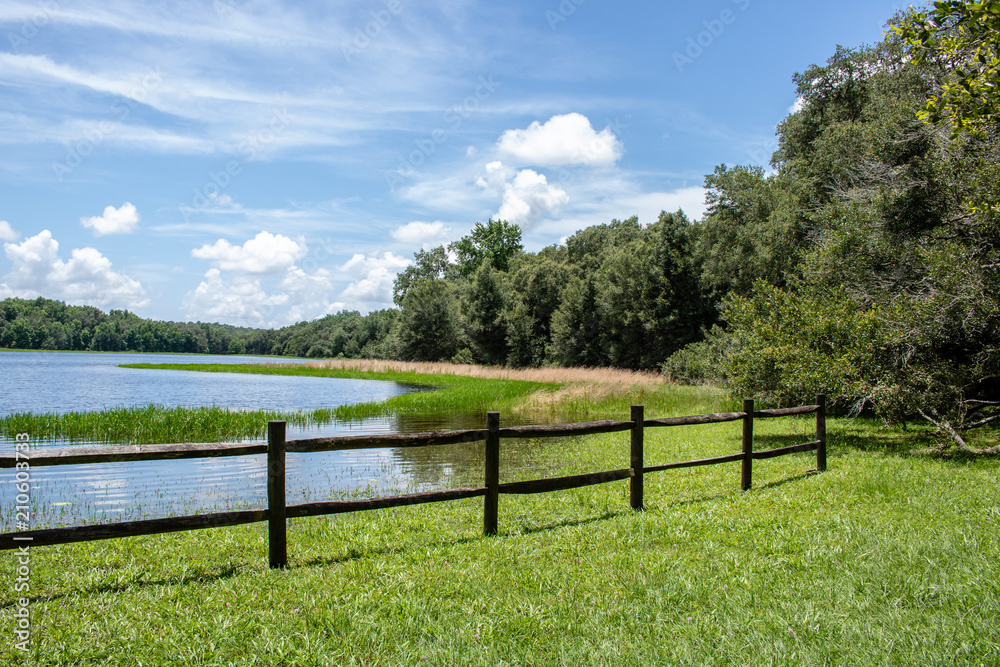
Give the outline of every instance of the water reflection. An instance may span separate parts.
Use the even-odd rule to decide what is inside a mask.
[[[30,527],[39,528],[136,520],[202,512],[225,511],[266,507],[266,456],[249,456],[98,464],[32,468],[31,504],[34,514]],[[287,504],[293,504],[481,485],[484,477],[484,444],[480,442],[433,446],[287,454]],[[485,427],[485,415],[449,415],[413,416],[399,415],[347,424],[333,424],[295,434],[290,431],[287,438],[315,437],[318,429],[330,435],[417,432]],[[533,440],[503,440],[501,452],[504,481],[538,472],[537,447]],[[0,521],[4,533],[14,529],[7,485],[0,485],[5,501],[0,506]],[[503,419],[503,426],[531,423],[531,419]]]

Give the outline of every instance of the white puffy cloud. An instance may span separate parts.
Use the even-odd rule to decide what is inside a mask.
[[[21,236],[16,232],[15,232],[7,221],[0,220],[0,241],[7,242],[16,242]]]
[[[328,271],[322,269],[309,273],[293,265],[276,287],[289,295],[288,308],[285,312],[283,318],[289,324],[302,321],[308,321],[338,311],[344,307],[343,302],[332,302],[331,298],[335,289]]]
[[[595,131],[586,117],[578,113],[552,116],[546,123],[533,122],[528,128],[507,130],[498,141],[497,147],[501,155],[517,163],[542,166],[573,166],[610,167],[619,160],[624,148],[609,126],[599,133]]]
[[[562,207],[570,201],[566,191],[548,183],[545,176],[530,169],[516,170],[505,167],[499,160],[486,165],[486,176],[478,178],[477,183],[481,188],[492,190],[501,197],[500,207],[495,217],[519,225],[525,229],[529,229],[543,217],[557,215]]]
[[[451,239],[453,235],[452,229],[440,221],[430,222],[414,221],[392,230],[391,235],[395,240],[409,245],[434,246],[444,243]]]
[[[361,310],[368,310],[392,306],[392,292],[396,274],[411,264],[411,260],[398,256],[391,252],[384,252],[381,257],[367,257],[359,253],[355,255],[339,269],[352,277],[352,281],[340,294],[339,299],[353,308]]]
[[[122,206],[117,209],[110,205],[105,208],[102,216],[88,217],[83,217],[79,219],[85,228],[92,229],[96,237],[115,234],[126,234],[134,232],[140,219],[136,206],[126,201]]]
[[[260,279],[240,275],[229,281],[223,279],[219,270],[214,267],[205,273],[205,278],[196,288],[185,295],[183,302],[187,310],[186,317],[193,320],[206,321],[215,321],[246,326],[261,327],[274,326],[278,308],[286,306],[289,299],[287,294],[268,295],[260,284]]]
[[[139,308],[149,303],[141,283],[112,268],[111,262],[93,247],[73,249],[69,261],[62,261],[58,255],[59,245],[47,229],[19,244],[8,242],[4,244],[4,251],[14,266],[0,284],[0,297],[16,297],[28,298],[39,296],[67,301],[72,304],[102,307]]]
[[[326,271],[320,270],[309,274],[292,265],[277,284],[270,290],[262,284],[259,277],[239,275],[227,280],[217,268],[210,269],[196,288],[185,295],[183,301],[187,311],[186,318],[204,321],[215,321],[251,327],[279,327],[305,320],[312,320],[340,309],[343,304],[330,302],[334,288]]]
[[[298,260],[306,255],[307,247],[303,238],[296,241],[280,234],[274,235],[262,230],[254,238],[247,241],[241,246],[232,244],[224,239],[219,239],[213,244],[207,244],[191,251],[192,256],[212,261],[218,268],[249,274],[271,274],[278,273],[291,267]]]
[[[359,253],[335,269],[300,267],[294,263],[296,258],[304,253],[305,247],[279,235],[273,236],[265,232],[242,246],[233,246],[223,241],[198,249],[198,255],[219,263],[204,274],[204,279],[183,297],[187,318],[257,327],[278,327],[315,319],[345,309],[368,311],[392,306],[392,288],[396,273],[410,264],[409,260],[389,252],[371,258]],[[262,247],[273,247],[284,249],[279,253],[288,263],[280,277],[271,278],[261,275],[250,275],[247,264],[266,261]],[[231,277],[223,272],[230,267],[240,271]],[[347,288],[337,293],[345,283]],[[272,266],[281,266],[276,260]]]

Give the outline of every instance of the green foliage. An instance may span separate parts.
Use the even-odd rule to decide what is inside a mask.
[[[713,325],[712,329],[705,333],[704,339],[696,341],[673,353],[662,363],[660,369],[662,373],[672,380],[695,385],[725,385],[727,380],[722,361],[727,355],[731,340],[726,331],[718,325]]]
[[[434,280],[451,280],[458,276],[458,267],[451,263],[447,251],[444,246],[439,246],[430,250],[421,249],[416,251],[414,264],[409,266],[398,274],[394,282],[393,300],[397,306],[401,306],[411,286],[418,280],[422,278]]]
[[[547,353],[551,359],[564,366],[601,366],[602,356],[600,342],[600,321],[597,308],[597,291],[593,280],[576,278],[567,284],[561,295],[561,304],[552,317],[552,343]]]
[[[217,324],[164,322],[145,320],[126,310],[112,310],[106,314],[95,308],[87,306],[71,306],[61,302],[38,297],[32,300],[13,298],[4,299],[0,308],[0,347],[26,349],[199,353],[227,354],[233,340],[242,340],[245,350],[256,355],[269,353],[264,338],[257,336],[258,330]]]
[[[276,330],[258,329],[218,324],[165,322],[143,319],[128,311],[112,310],[106,314],[94,307],[68,306],[63,302],[39,298],[32,300],[9,298],[0,303],[0,347],[20,349],[77,350],[171,353],[277,355],[305,357],[388,358],[391,354],[391,333],[398,311],[388,310],[374,311],[363,317],[358,311],[344,311],[309,322],[303,322]]]
[[[708,213],[698,229],[697,244],[693,250],[704,288],[716,302],[728,293],[747,294],[756,280],[760,279],[781,287],[795,270],[805,248],[802,214],[785,180],[774,177],[765,177],[761,166],[720,166],[705,179]]]
[[[568,256],[581,277],[566,284],[559,307],[552,316],[551,359],[566,365],[595,365],[642,369],[655,368],[673,352],[699,338],[701,329],[713,321],[715,314],[709,302],[702,294],[693,257],[693,227],[683,213],[668,214],[663,212],[655,223],[641,228],[636,218],[589,228],[567,240]]]
[[[505,300],[505,276],[494,268],[491,263],[482,263],[472,276],[465,297],[462,301],[466,331],[471,349],[473,361],[491,365],[503,364],[508,356],[506,324],[504,320]]]
[[[520,226],[501,220],[489,219],[487,223],[476,222],[471,233],[451,245],[450,249],[457,254],[459,269],[464,277],[471,277],[483,263],[491,265],[497,271],[508,272],[511,260],[523,250]]]
[[[761,270],[751,291],[744,287],[757,246],[746,251],[732,230],[741,228],[742,220],[731,212],[755,210],[734,197],[716,197],[700,243],[707,259],[710,247],[736,248],[720,275],[735,277],[725,311],[728,345],[718,349],[720,368],[734,392],[789,403],[821,390],[855,412],[867,406],[891,422],[915,415],[928,420],[961,449],[968,449],[962,433],[1000,420],[992,411],[1000,404],[1000,308],[1000,228],[997,224],[997,159],[1000,149],[996,136],[962,136],[954,140],[917,117],[928,96],[942,84],[942,72],[924,59],[912,59],[898,39],[891,38],[882,44],[857,50],[839,49],[825,66],[814,66],[796,78],[804,105],[779,127],[778,173],[769,180],[802,210],[800,238],[809,240],[792,253],[794,267],[770,275]],[[727,183],[724,191],[752,192],[749,202],[762,202],[763,175],[746,172],[735,181],[752,186],[737,189]],[[704,345],[667,365],[682,370],[685,364],[706,366],[697,356],[714,350]],[[782,248],[780,241],[764,238],[759,247],[768,251]],[[739,221],[721,231],[711,229],[718,218]],[[715,184],[732,173],[722,167],[709,182]],[[719,263],[702,265],[710,279]],[[723,243],[708,241],[728,231]]]
[[[1000,3],[992,1],[958,0],[936,0],[931,10],[906,14],[895,20],[891,30],[909,46],[915,62],[930,64],[947,72],[947,76],[919,113],[920,117],[932,122],[947,121],[951,125],[953,139],[964,133],[981,134],[996,132],[1000,117]]]
[[[340,358],[389,358],[392,353],[389,347],[390,336],[399,313],[394,309],[374,311],[363,317],[358,311],[344,311],[309,322],[304,322],[275,331],[272,353],[286,356]]]
[[[521,255],[514,264],[509,279],[509,288],[505,321],[507,326],[508,364],[517,367],[538,367],[546,361],[546,350],[552,343],[552,316],[561,304],[561,293],[573,272],[565,260],[564,254],[555,249],[548,249],[536,254]]]
[[[431,361],[450,359],[463,347],[462,342],[459,303],[453,286],[443,279],[418,278],[410,287],[402,303],[398,333],[400,358],[408,360]]]
[[[724,371],[734,394],[758,397],[768,403],[787,406],[801,402],[804,397],[823,393],[831,396],[831,405],[845,404],[856,412],[875,397],[879,378],[890,342],[885,321],[877,307],[861,309],[844,290],[835,289],[825,293],[809,294],[790,292],[760,282],[750,297],[733,297],[727,304],[726,317],[730,327],[730,337],[724,355]]]

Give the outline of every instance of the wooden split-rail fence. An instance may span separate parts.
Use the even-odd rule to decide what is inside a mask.
[[[495,535],[498,531],[499,494],[533,494],[581,487],[626,479],[630,480],[630,506],[642,510],[644,474],[674,469],[741,461],[741,489],[751,489],[753,461],[799,452],[816,451],[816,471],[826,471],[826,435],[825,396],[819,395],[815,404],[783,409],[754,410],[754,400],[744,400],[743,411],[645,420],[643,405],[632,406],[629,420],[500,428],[499,412],[487,412],[486,428],[409,434],[346,436],[285,440],[285,421],[268,422],[268,443],[173,444],[133,446],[82,446],[31,451],[30,467],[43,466],[267,454],[267,509],[200,514],[98,525],[31,530],[0,534],[0,550],[229,526],[268,521],[270,567],[287,567],[286,519],[387,508],[484,496],[484,535]],[[485,441],[485,481],[481,487],[451,489],[373,498],[286,505],[285,482],[286,452],[305,453],[325,451],[401,447],[419,447],[472,442]],[[630,466],[622,469],[556,478],[500,483],[500,443],[503,438],[538,438],[577,436],[630,430]],[[742,452],[699,460],[647,465],[644,458],[643,441],[645,428],[708,424],[735,421],[742,421]],[[816,439],[806,443],[760,451],[753,450],[754,419],[810,414],[816,413]],[[17,456],[14,452],[0,454],[0,468],[15,468]]]

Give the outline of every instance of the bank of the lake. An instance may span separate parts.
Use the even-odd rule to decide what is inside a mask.
[[[108,367],[107,359],[86,358],[87,373],[109,374],[122,383],[134,381],[128,374],[140,375],[145,385],[176,388],[168,394],[189,400],[205,388],[229,387],[229,393],[215,393],[223,399],[258,405],[289,381],[293,390],[277,396],[282,400],[330,401],[330,386],[356,387],[358,397],[384,392],[382,400],[350,402],[341,395],[341,405],[300,410],[231,409],[224,406],[145,405],[117,407],[95,411],[25,412],[0,416],[0,435],[12,444],[16,434],[28,434],[35,448],[83,443],[148,444],[152,443],[262,441],[268,420],[286,420],[291,438],[350,433],[406,432],[483,427],[487,410],[500,410],[504,425],[559,421],[585,417],[606,402],[621,402],[627,388],[666,386],[661,377],[608,370],[511,371],[461,366],[375,363],[344,368],[331,363],[289,364],[194,363],[197,358],[169,364],[129,363],[127,368]],[[148,519],[175,515],[254,508],[264,505],[264,456],[38,468],[35,472],[35,528]],[[289,455],[289,502],[303,502],[446,488],[456,475],[481,468],[482,447],[473,443],[432,449],[399,448]],[[671,415],[697,412],[709,395],[715,412],[721,395],[677,389],[652,394],[674,397]],[[505,452],[526,473],[547,470],[534,440],[508,443]],[[2,528],[13,531],[13,515],[3,516]],[[628,415],[628,402],[616,406],[618,419]],[[686,407],[675,403],[678,398],[687,400]]]
[[[168,374],[152,370],[122,368],[122,364],[167,362],[180,365],[197,363],[230,364],[266,363],[271,358],[200,355],[181,355],[92,352],[4,351],[0,352],[0,376],[4,377],[0,395],[0,416],[21,413],[45,414],[49,413],[90,412],[153,404],[169,407],[223,407],[235,410],[269,410],[294,411],[335,406],[353,402],[379,400],[407,391],[404,387],[391,382],[350,380],[331,382],[309,377],[189,373],[180,372]],[[285,363],[304,363],[304,359]]]
[[[913,452],[931,443],[864,421],[830,420],[829,472],[809,476],[813,462],[807,453],[768,460],[755,467],[755,488],[741,494],[737,463],[647,475],[645,512],[629,511],[627,482],[526,497],[502,496],[498,537],[482,538],[482,501],[472,500],[289,522],[289,570],[267,569],[267,526],[259,525],[31,549],[30,591],[16,594],[9,586],[0,598],[5,627],[11,628],[16,596],[27,596],[31,617],[31,654],[16,654],[9,630],[0,646],[0,664],[457,665],[995,665],[1000,658],[996,620],[1000,614],[1000,460],[937,457]],[[646,457],[652,463],[739,451],[738,423],[646,431]],[[541,453],[556,474],[619,468],[628,451],[628,434],[618,433],[554,442]],[[761,420],[760,444],[809,433],[810,420]],[[13,573],[17,556],[0,553],[0,568]],[[650,392],[638,389],[619,400],[643,402]],[[704,408],[717,400],[708,392]]]

